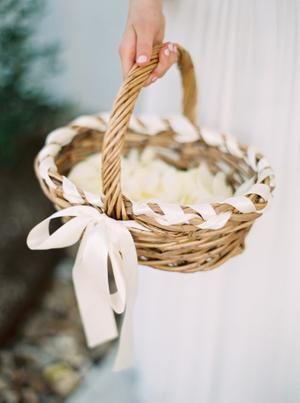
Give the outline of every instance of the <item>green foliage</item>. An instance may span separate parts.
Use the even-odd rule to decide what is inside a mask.
[[[54,100],[42,89],[35,82],[34,72],[36,64],[41,64],[43,69],[43,75],[50,74],[55,65],[58,49],[56,45],[39,46],[34,43],[34,33],[44,9],[46,0],[0,0],[0,132],[0,163],[6,163],[16,160],[19,149],[18,145],[22,143],[26,136],[39,135],[55,125],[68,110],[67,106]]]

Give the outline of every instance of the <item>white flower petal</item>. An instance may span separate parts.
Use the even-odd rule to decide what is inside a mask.
[[[201,203],[208,203],[214,201],[222,200],[228,197],[232,196],[232,190],[226,183],[226,178],[225,174],[221,172],[214,175],[210,172],[206,164],[202,163],[199,167],[184,171],[180,170],[155,157],[160,150],[152,147],[148,147],[141,153],[137,150],[131,150],[126,157],[122,157],[122,185],[124,194],[130,199],[134,201],[148,201],[151,199],[155,199],[170,203],[185,205]],[[90,156],[83,161],[74,166],[69,175],[70,180],[79,188],[90,193],[97,195],[101,194],[102,190],[101,181],[101,155],[98,153]]]

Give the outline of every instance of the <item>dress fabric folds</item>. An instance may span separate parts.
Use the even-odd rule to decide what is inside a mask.
[[[145,267],[140,268],[139,292],[136,310],[136,347],[137,365],[140,376],[140,403],[295,403],[300,401],[300,320],[300,263],[299,259],[300,221],[299,211],[300,159],[300,2],[296,0],[170,0],[166,2],[167,39],[180,43],[190,51],[195,63],[199,86],[199,120],[202,125],[234,134],[242,142],[254,145],[266,155],[276,173],[277,188],[270,209],[254,226],[248,238],[245,252],[214,271],[187,275],[163,272]],[[165,115],[180,112],[180,84],[177,71],[173,70],[146,91],[142,99],[143,112]]]

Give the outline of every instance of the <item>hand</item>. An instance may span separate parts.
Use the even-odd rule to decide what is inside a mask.
[[[122,38],[119,50],[124,79],[135,62],[142,67],[149,62],[152,51],[154,45],[162,43],[164,37],[165,21],[162,9],[162,0],[130,0],[128,16],[126,27]],[[169,42],[164,44],[159,54],[159,62],[157,66],[151,74],[145,85],[148,85],[164,75],[167,70],[177,61],[177,46]]]

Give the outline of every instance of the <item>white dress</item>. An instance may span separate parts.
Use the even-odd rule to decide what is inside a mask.
[[[268,157],[276,173],[277,189],[270,211],[257,222],[248,238],[246,251],[216,270],[189,275],[171,274],[147,268],[140,268],[140,285],[136,311],[137,359],[140,378],[140,402],[161,403],[298,403],[300,399],[300,261],[299,257],[300,239],[299,199],[300,171],[300,0],[173,0],[166,2],[168,33],[167,39],[180,42],[192,53],[198,75],[200,99],[199,110],[200,121],[207,126],[233,133],[243,142],[255,145]],[[142,105],[144,111],[163,114],[179,112],[180,94],[178,74],[174,71],[146,92]]]

